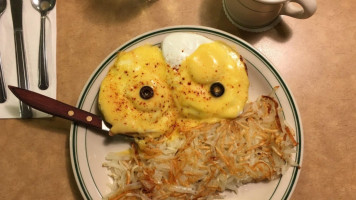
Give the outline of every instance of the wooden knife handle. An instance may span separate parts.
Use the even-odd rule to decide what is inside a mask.
[[[27,104],[36,109],[52,115],[67,119],[81,124],[97,128],[102,130],[102,119],[98,116],[88,112],[72,106],[59,101],[41,94],[37,93],[28,90],[8,85],[9,89],[13,92],[16,97]]]

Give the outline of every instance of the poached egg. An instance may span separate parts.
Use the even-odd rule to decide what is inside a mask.
[[[241,56],[233,49],[224,43],[212,40],[200,35],[192,33],[174,33],[167,36],[161,44],[161,48],[149,45],[144,45],[127,52],[120,52],[115,63],[111,68],[101,84],[98,103],[105,120],[112,124],[111,134],[129,134],[141,136],[157,137],[165,133],[181,128],[189,128],[204,123],[213,123],[223,119],[229,119],[236,118],[242,111],[247,100],[249,83],[246,67]]]
[[[203,36],[191,33],[175,33],[166,37],[162,43],[162,49],[164,57],[170,67],[167,80],[171,87],[174,100],[182,117],[203,120],[209,122],[215,122],[221,119],[234,118],[241,113],[248,98],[248,93],[249,83],[246,66],[240,54],[229,46],[219,41],[213,41]]]

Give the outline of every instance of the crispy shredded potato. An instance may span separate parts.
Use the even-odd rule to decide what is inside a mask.
[[[297,144],[292,131],[284,122],[282,112],[277,103],[272,97],[262,96],[257,101],[247,104],[243,113],[235,119],[222,121],[214,124],[203,124],[190,130],[178,130],[178,134],[168,134],[156,139],[148,138],[135,141],[127,154],[110,153],[106,158],[107,162],[102,165],[107,167],[113,180],[112,191],[114,191],[105,198],[110,200],[129,199],[205,199],[222,198],[221,193],[226,190],[237,192],[239,186],[248,183],[275,179],[279,177],[291,166],[298,166],[291,158],[291,154],[295,152],[294,148]]]

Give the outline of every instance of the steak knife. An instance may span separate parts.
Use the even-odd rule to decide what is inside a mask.
[[[99,116],[64,103],[54,99],[32,91],[9,85],[8,87],[15,96],[22,101],[27,104],[36,109],[46,113],[50,114],[81,124],[85,126],[93,127],[100,130],[109,131],[110,129],[108,124],[103,120]]]
[[[12,16],[14,32],[15,49],[16,57],[17,74],[18,80],[18,86],[25,89],[28,89],[27,71],[26,62],[24,43],[23,37],[22,16],[22,8],[23,4],[22,0],[10,0],[10,4]],[[20,114],[22,118],[31,118],[32,116],[32,112],[31,107],[20,101]]]

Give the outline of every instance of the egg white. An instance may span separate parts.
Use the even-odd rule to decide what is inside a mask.
[[[203,36],[197,34],[191,33],[173,33],[169,35],[168,35],[163,41],[161,45],[162,52],[165,59],[168,65],[173,68],[179,68],[179,65],[189,56],[201,45],[205,43],[209,43],[213,41]]]

